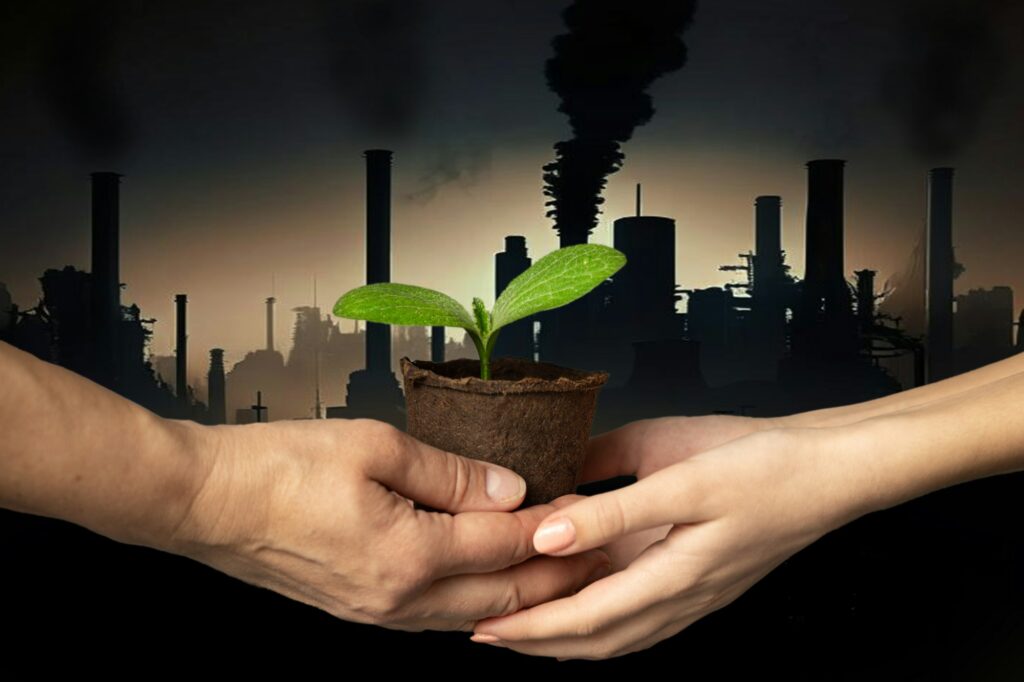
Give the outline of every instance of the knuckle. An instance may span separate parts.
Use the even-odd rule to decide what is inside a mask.
[[[573,635],[580,638],[590,638],[602,631],[602,627],[600,623],[590,618],[581,618],[576,623],[574,627]]]
[[[500,614],[503,616],[518,612],[523,608],[524,600],[521,588],[516,582],[511,581],[506,584],[497,606]]]
[[[610,496],[610,498],[602,504],[597,505],[593,513],[593,522],[600,538],[614,537],[621,534],[626,528],[625,513],[617,496]]]
[[[456,505],[460,505],[469,501],[472,493],[473,467],[472,463],[465,458],[457,456],[446,456],[446,465],[448,476],[448,483],[450,487],[449,499]]]

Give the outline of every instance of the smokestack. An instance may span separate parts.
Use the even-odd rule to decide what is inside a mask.
[[[530,267],[533,261],[527,255],[526,237],[517,235],[507,235],[505,239],[505,251],[495,254],[495,301],[501,294],[510,282]],[[510,356],[533,359],[533,320],[536,318],[532,315],[514,322],[501,330],[492,352],[492,357]]]
[[[183,417],[188,414],[189,407],[187,387],[187,348],[186,315],[187,296],[183,294],[175,295],[177,318],[176,377],[176,394]]]
[[[367,260],[366,283],[370,284],[390,281],[390,219],[392,150],[372,149],[364,152],[366,160],[366,204],[367,236],[366,240]],[[366,322],[366,370],[391,373],[391,334],[390,325],[372,322]]]
[[[849,308],[848,291],[844,275],[844,198],[843,177],[845,161],[837,159],[822,159],[808,162],[808,197],[806,223],[806,260],[804,284],[805,295],[811,296],[816,310],[823,305],[826,316],[840,314]]]
[[[433,326],[431,329],[431,361],[435,363],[440,363],[445,361],[445,326]]]
[[[781,231],[781,196],[758,196],[755,200],[755,251],[754,286],[755,292],[760,288],[773,285],[782,274]]]
[[[266,351],[274,351],[274,309],[276,301],[276,297],[268,297],[266,300]]]
[[[208,382],[209,424],[226,424],[226,416],[225,375],[223,361],[224,350],[220,348],[210,349],[210,364],[208,376]]]
[[[928,182],[926,280],[926,337],[927,343],[926,382],[931,383],[952,376],[953,318],[952,314],[953,298],[952,196],[953,168],[934,168],[929,171]]]
[[[114,172],[95,172],[91,174],[92,188],[92,252],[91,297],[93,321],[95,325],[95,342],[97,381],[108,387],[115,386],[118,379],[120,300],[119,261],[119,185],[122,175]]]

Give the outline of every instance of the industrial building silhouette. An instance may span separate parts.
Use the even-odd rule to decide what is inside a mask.
[[[844,159],[818,159],[808,162],[803,278],[795,276],[786,254],[782,196],[753,197],[753,250],[739,254],[742,264],[720,266],[742,280],[719,287],[684,288],[675,267],[676,227],[672,217],[643,215],[641,187],[636,186],[636,214],[614,219],[612,243],[628,257],[626,266],[577,302],[515,322],[500,332],[494,356],[514,356],[611,373],[600,396],[593,431],[600,432],[641,417],[722,413],[771,416],[870,399],[996,361],[1022,349],[1020,323],[1013,320],[1013,291],[1004,285],[952,296],[956,267],[952,247],[953,168],[934,168],[927,175],[925,248],[920,299],[926,327],[919,334],[900,327],[900,316],[883,310],[887,292],[877,292],[874,270],[862,269],[848,281],[844,261]],[[404,397],[395,369],[401,355],[436,360],[476,356],[471,343],[448,340],[445,328],[398,328],[369,321],[345,331],[316,305],[296,307],[292,346],[286,357],[276,346],[273,332],[276,298],[266,297],[266,344],[227,367],[223,349],[210,349],[206,403],[187,384],[187,294],[176,294],[176,348],[174,357],[146,356],[150,323],[136,306],[121,305],[119,274],[119,173],[92,173],[92,272],[48,269],[40,279],[44,295],[35,306],[22,311],[0,287],[0,338],[90,378],[166,416],[214,423],[254,421],[255,392],[262,393],[267,418],[371,417],[404,427]],[[366,283],[391,281],[391,150],[366,150]],[[508,235],[494,258],[495,297],[533,262],[524,235]]]

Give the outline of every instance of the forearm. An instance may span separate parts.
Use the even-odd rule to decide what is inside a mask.
[[[193,442],[202,427],[190,421],[164,420],[142,407],[74,373],[0,342],[0,434],[0,506],[13,510],[67,520],[122,542],[158,547],[184,517],[203,477]]]
[[[1010,357],[940,381],[871,400],[853,404],[821,409],[770,419],[770,426],[787,427],[823,427],[840,426],[871,418],[915,408],[952,397],[1013,375],[1024,373],[1024,353],[1018,353]]]
[[[1015,374],[936,401],[836,428],[836,480],[843,480],[852,497],[850,501],[855,515],[887,508],[939,489],[980,478],[1024,469],[1024,374]]]

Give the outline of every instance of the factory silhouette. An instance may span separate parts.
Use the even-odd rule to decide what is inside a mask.
[[[594,433],[644,417],[722,413],[769,416],[867,400],[973,369],[1024,349],[1020,329],[1014,337],[1013,292],[1008,286],[996,286],[953,297],[953,281],[962,267],[953,257],[953,168],[935,168],[927,172],[923,238],[894,288],[879,293],[873,269],[858,270],[850,282],[844,268],[844,159],[819,159],[808,162],[803,278],[795,277],[783,247],[783,228],[781,196],[757,196],[752,203],[753,250],[738,254],[743,263],[719,268],[739,274],[740,282],[702,289],[682,288],[675,267],[675,223],[671,217],[643,215],[641,187],[636,187],[636,213],[614,220],[613,245],[629,259],[620,271],[577,302],[515,322],[501,331],[493,357],[512,356],[611,373],[599,397]],[[227,369],[222,348],[211,348],[204,401],[188,383],[188,294],[176,294],[176,355],[155,357],[148,353],[149,323],[137,306],[122,304],[119,277],[119,173],[92,173],[92,270],[86,273],[69,266],[42,274],[42,299],[26,310],[11,302],[7,289],[0,289],[0,338],[40,357],[71,369],[167,417],[192,419],[205,423],[243,423],[284,418],[376,418],[404,428],[404,396],[395,369],[401,355],[435,361],[477,355],[467,337],[460,344],[448,338],[444,327],[398,327],[375,323],[331,320],[316,303],[315,284],[312,305],[296,308],[292,346],[285,358],[274,338],[275,297],[266,298],[266,342]],[[366,150],[366,283],[393,281],[390,263],[392,151]],[[532,262],[525,237],[510,234],[494,258],[495,297]],[[561,247],[587,241],[588,230],[559,229]],[[686,313],[675,310],[685,297]]]
[[[675,266],[675,225],[672,217],[643,215],[641,188],[637,187],[636,214],[614,220],[613,245],[627,254],[628,264],[583,299],[503,328],[494,354],[608,371],[611,379],[599,395],[594,434],[645,416],[723,414],[770,416],[864,400],[943,378],[1023,351],[1019,328],[1014,340],[1012,290],[1002,285],[953,297],[953,281],[963,267],[953,259],[953,170],[935,167],[922,178],[925,231],[891,288],[879,292],[870,268],[845,277],[843,159],[817,159],[807,163],[806,261],[799,279],[785,256],[782,214],[783,196],[752,196],[753,249],[720,269],[740,275],[737,283],[702,289],[681,288]],[[734,603],[688,627],[675,641],[604,664],[607,670],[629,672],[638,661],[677,666],[682,656],[689,671],[746,679],[761,669],[789,670],[788,679],[947,679],[947,659],[966,665],[984,655],[978,632],[1013,645],[1015,621],[1024,610],[1024,546],[1016,529],[1024,473],[965,483],[862,518],[831,533],[784,562]],[[222,348],[211,348],[204,396],[187,382],[188,306],[188,293],[176,293],[176,357],[149,355],[150,319],[120,299],[118,244],[120,175],[106,172],[92,174],[92,271],[48,269],[41,278],[43,297],[23,310],[0,288],[0,338],[96,381],[164,416],[214,424],[300,418],[376,418],[404,427],[403,392],[394,371],[399,356],[437,360],[476,356],[471,343],[446,340],[444,328],[403,327],[332,320],[313,302],[296,309],[292,345],[286,357],[273,335],[276,298],[266,297],[266,340],[228,369]],[[101,611],[132,625],[117,632],[125,651],[150,652],[186,628],[191,641],[221,643],[226,631],[253,650],[279,652],[291,665],[295,653],[395,651],[415,661],[453,653],[470,664],[494,654],[457,633],[400,633],[346,621],[174,555],[119,544],[63,521],[0,510],[0,537],[13,560],[8,562],[10,585],[46,586],[46,603],[61,604],[59,620],[30,589],[10,604],[26,631],[83,628]],[[390,150],[367,150],[366,160],[367,282],[390,281]],[[524,236],[508,235],[494,261],[495,295],[533,262]],[[622,477],[579,487],[590,495],[632,481]],[[586,229],[564,236],[562,244],[586,242]],[[517,657],[509,666],[539,666],[536,657]],[[685,297],[686,313],[675,310]]]

